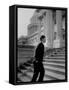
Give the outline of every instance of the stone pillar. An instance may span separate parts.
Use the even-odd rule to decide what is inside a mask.
[[[46,10],[46,17],[44,19],[44,26],[45,30],[44,33],[45,31],[46,41],[46,47],[51,48],[53,48],[53,44],[54,34],[54,27],[53,14],[52,10]]]
[[[41,22],[39,22],[38,27],[38,43],[40,43],[41,31]]]
[[[57,30],[57,40],[59,44],[58,48],[62,47],[62,39],[63,41],[62,36],[62,11],[60,10],[56,10],[56,18]]]

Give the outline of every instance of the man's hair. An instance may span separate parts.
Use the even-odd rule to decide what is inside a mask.
[[[45,37],[43,34],[40,38],[40,41],[43,41],[41,40],[45,38]]]

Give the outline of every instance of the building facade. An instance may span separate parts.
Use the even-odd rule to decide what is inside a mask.
[[[37,9],[34,13],[30,21],[30,24],[28,26],[28,43],[33,45],[36,46],[40,41],[40,37],[41,35],[45,35],[46,37],[46,41],[45,46],[51,48],[58,48],[66,46],[65,45],[65,11],[59,10],[48,10],[44,9],[46,10],[42,9]]]
[[[27,37],[23,36],[21,36],[18,40],[18,45],[24,45],[28,44],[28,40]]]

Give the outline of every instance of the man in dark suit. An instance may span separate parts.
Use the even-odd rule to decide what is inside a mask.
[[[46,41],[46,39],[44,35],[43,34],[40,38],[40,42],[41,41],[38,45],[35,52],[35,56],[34,67],[34,72],[32,80],[32,82],[36,82],[38,76],[39,76],[38,81],[39,82],[43,81],[44,73],[45,73],[42,61],[43,61],[44,51],[44,44]]]

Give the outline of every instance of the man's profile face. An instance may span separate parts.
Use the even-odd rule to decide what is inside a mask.
[[[44,38],[42,40],[44,44],[46,42],[46,38]]]

